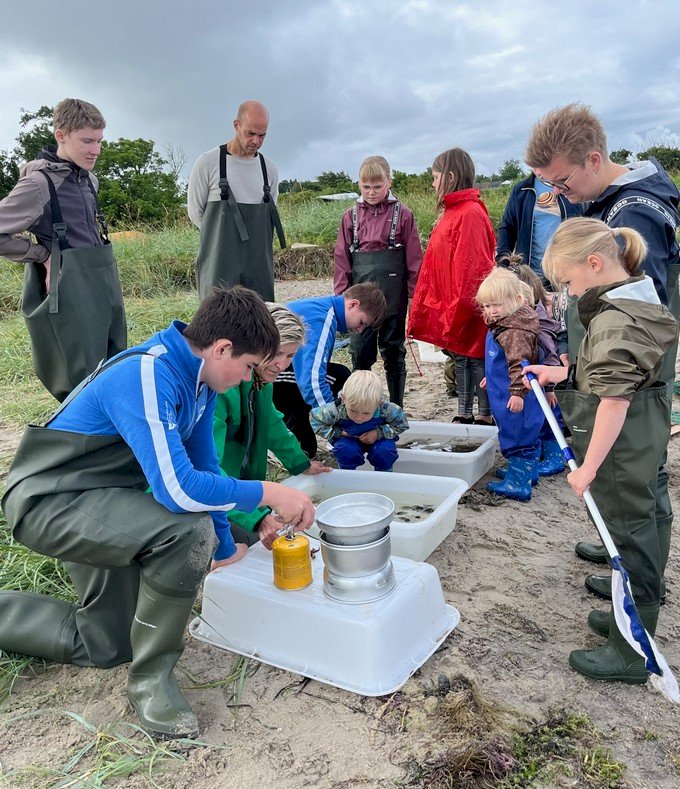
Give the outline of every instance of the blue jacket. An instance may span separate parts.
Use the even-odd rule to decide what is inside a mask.
[[[186,325],[176,320],[170,327],[155,334],[146,342],[119,355],[124,356],[132,350],[143,350],[145,354],[130,355],[102,372],[83,388],[49,424],[48,428],[89,435],[120,435],[129,446],[140,465],[156,500],[172,512],[210,512],[219,542],[215,556],[218,560],[230,557],[236,551],[225,512],[232,509],[251,511],[258,505],[263,495],[262,483],[258,481],[242,481],[223,476],[218,465],[212,430],[216,393],[198,380],[203,364],[203,360],[193,354],[182,333]]]
[[[676,235],[680,195],[676,186],[655,158],[645,162],[634,163],[628,173],[618,178],[594,201],[586,208],[585,215],[603,220],[610,227],[630,227],[640,232],[648,246],[648,253],[642,267],[646,274],[652,278],[661,302],[668,306],[670,295],[667,288],[669,266],[679,264],[679,250]]]
[[[348,332],[345,317],[345,296],[330,296],[290,301],[286,306],[302,318],[306,329],[306,342],[297,352],[293,359],[293,367],[297,383],[305,402],[312,407],[334,402],[334,396],[326,379],[326,372],[333,350],[337,332]]]
[[[533,229],[533,216],[536,199],[536,193],[534,187],[535,177],[533,174],[514,186],[508,199],[498,231],[497,238],[496,260],[504,254],[515,252],[522,255],[524,264],[529,265],[531,258],[531,252]],[[558,203],[562,220],[582,214],[581,204],[571,204],[561,193],[558,197]]]

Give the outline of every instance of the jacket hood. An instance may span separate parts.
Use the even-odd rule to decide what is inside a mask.
[[[202,359],[194,354],[183,334],[187,324],[175,319],[169,327],[156,333],[149,340],[138,347],[156,356],[171,367],[177,374],[191,383],[197,394],[200,384],[199,377],[204,363]]]
[[[58,148],[54,145],[50,145],[43,148],[36,159],[21,165],[20,170],[20,178],[40,170],[45,170],[52,173],[61,173],[65,178],[72,174],[82,178],[91,177],[96,187],[98,182],[92,173],[79,167],[74,163],[58,156],[56,152]]]
[[[503,317],[492,323],[488,324],[488,329],[492,331],[497,328],[510,329],[519,329],[533,334],[538,337],[540,330],[540,322],[535,310],[525,304],[509,315]]]
[[[665,352],[674,344],[678,331],[678,324],[666,306],[661,304],[652,279],[644,274],[613,284],[589,289],[578,301],[579,316],[586,327],[592,318],[603,309],[602,303],[625,313],[648,331],[654,342]]]
[[[592,204],[592,208],[589,213],[602,211],[601,204],[611,204],[612,197],[622,188],[634,185],[636,191],[642,194],[649,194],[656,204],[660,201],[672,206],[677,211],[680,200],[680,195],[677,188],[672,180],[654,157],[650,157],[649,161],[637,162],[628,165],[629,170],[614,180]]]
[[[444,197],[445,208],[449,208],[467,201],[474,201],[484,204],[480,196],[480,190],[475,188],[470,188],[447,193]]]

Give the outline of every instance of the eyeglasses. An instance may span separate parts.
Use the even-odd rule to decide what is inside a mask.
[[[385,183],[376,185],[374,184],[360,184],[360,190],[367,192],[379,192],[384,189],[388,185]]]
[[[537,176],[542,183],[550,188],[557,188],[563,191],[568,191],[571,189],[568,185],[569,180],[573,177],[577,170],[585,164],[585,159],[584,162],[578,164],[566,179],[562,180],[552,181],[541,176]]]

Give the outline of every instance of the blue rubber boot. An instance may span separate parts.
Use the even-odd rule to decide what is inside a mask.
[[[487,483],[486,489],[494,494],[518,501],[529,501],[531,497],[532,479],[536,473],[537,460],[516,457],[512,457],[508,461],[505,479],[499,482],[494,481]]]
[[[565,466],[563,453],[557,441],[553,439],[542,441],[542,452],[541,459],[538,464],[538,472],[539,476],[550,476],[558,474],[564,470]]]
[[[531,483],[533,487],[537,486],[539,484],[539,480],[538,463],[536,462],[533,467]],[[506,476],[507,470],[507,464],[504,466],[500,466],[496,469],[495,474],[499,479],[504,480]]]

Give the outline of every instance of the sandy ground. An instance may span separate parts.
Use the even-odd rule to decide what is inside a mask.
[[[551,709],[562,708],[587,715],[604,736],[602,744],[626,765],[626,784],[647,789],[679,786],[680,711],[649,688],[591,682],[570,670],[566,659],[571,648],[597,646],[602,640],[587,629],[586,616],[596,602],[583,587],[584,576],[596,568],[574,556],[575,541],[594,536],[582,509],[561,476],[542,480],[530,503],[499,502],[484,491],[485,477],[461,499],[455,530],[427,560],[438,570],[446,601],[460,610],[462,621],[443,646],[404,686],[402,700],[426,712],[395,725],[387,700],[362,697],[315,682],[299,684],[301,677],[253,662],[254,673],[246,679],[238,709],[229,706],[230,696],[220,687],[186,691],[199,717],[203,740],[227,747],[223,750],[192,749],[186,762],[155,779],[162,787],[324,787],[389,787],[408,778],[408,760],[436,751],[437,733],[428,722],[425,698],[442,676],[462,675],[477,684],[485,700],[526,720],[544,720]],[[60,765],[87,740],[81,725],[63,714],[44,713],[46,709],[70,710],[100,727],[117,719],[134,720],[125,700],[125,666],[110,671],[52,665],[19,682],[2,711],[0,758],[4,770],[27,765]],[[445,396],[441,366],[424,363],[421,378],[410,357],[405,409],[412,418],[450,421],[456,403]],[[668,600],[660,615],[657,642],[676,674],[680,676],[680,579],[676,531],[667,572]],[[224,678],[234,656],[189,639],[180,666],[202,685]],[[330,281],[278,283],[279,300],[330,292]],[[673,484],[680,468],[680,437],[670,444],[670,471]],[[116,785],[143,786],[145,781],[138,776]],[[587,785],[566,779],[553,785]]]

